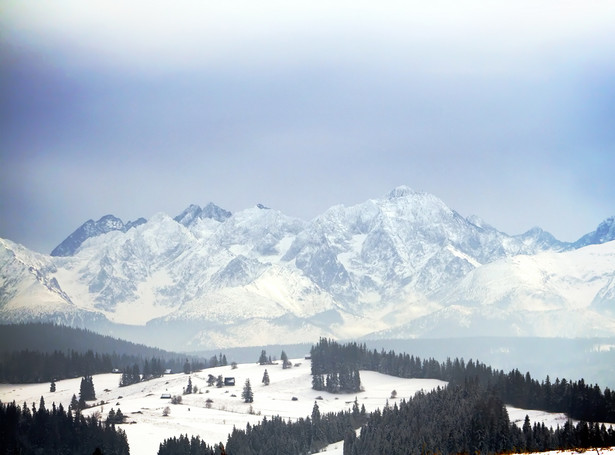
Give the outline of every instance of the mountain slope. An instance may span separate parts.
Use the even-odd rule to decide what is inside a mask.
[[[610,217],[602,222],[597,228],[596,230],[581,237],[581,238],[572,244],[574,248],[580,248],[589,245],[596,244],[600,244],[614,240],[615,240],[615,217]]]
[[[82,327],[104,318],[100,314],[78,308],[67,293],[63,291],[54,275],[57,270],[51,258],[37,253],[32,252],[19,245],[0,238],[0,322],[24,322],[45,321]]]
[[[178,343],[167,348],[207,348],[312,341],[318,337],[356,337],[388,330],[391,336],[422,336],[493,333],[541,335],[539,322],[556,334],[573,318],[579,322],[576,335],[615,334],[611,322],[615,290],[606,259],[592,276],[579,268],[567,270],[560,263],[569,263],[568,256],[594,250],[583,248],[562,253],[574,247],[537,228],[518,236],[508,236],[476,217],[464,218],[433,195],[399,186],[383,197],[349,207],[334,206],[308,223],[260,205],[233,214],[210,203],[203,208],[193,204],[174,218],[160,212],[145,222],[126,224],[112,216],[102,218],[97,229],[81,229],[88,237],[63,256],[43,256],[4,240],[0,254],[0,322],[65,319],[70,324],[86,324],[92,321],[109,329],[114,324],[142,326],[137,332],[148,335],[147,342],[155,342],[158,333]],[[588,242],[607,241],[611,228],[600,228]],[[534,323],[525,316],[531,302],[552,314],[534,312]],[[608,243],[594,246],[607,257],[615,254]],[[583,302],[573,306],[568,296],[583,294]],[[547,274],[555,286],[536,278]],[[601,329],[596,329],[601,317],[607,318]]]
[[[537,336],[599,337],[612,335],[615,331],[615,241],[565,252],[544,252],[531,256],[521,255],[496,261],[468,273],[465,277],[440,291],[436,297],[443,307],[437,311],[399,327],[372,336],[399,338],[417,337],[458,336]]]

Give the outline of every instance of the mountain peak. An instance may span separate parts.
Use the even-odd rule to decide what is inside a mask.
[[[202,217],[209,218],[213,219],[220,222],[224,222],[224,221],[232,216],[232,213],[210,202],[203,208],[202,213]]]
[[[408,186],[404,185],[402,185],[395,188],[388,193],[387,196],[388,199],[393,199],[406,197],[412,195],[417,194],[419,193]]]
[[[173,219],[186,227],[190,226],[198,220],[206,218],[212,219],[219,222],[223,222],[232,215],[231,213],[210,202],[203,208],[195,204],[191,204],[181,213]]]
[[[615,240],[615,217],[612,216],[600,223],[596,230],[585,235],[578,240],[573,244],[575,248],[580,248],[588,245],[605,243],[610,241]]]
[[[139,218],[138,220],[124,224],[122,220],[110,214],[102,217],[96,222],[91,219],[87,221],[71,234],[51,252],[51,256],[72,256],[87,238],[95,237],[113,231],[121,231],[125,232],[129,229],[137,226],[146,222],[145,218]]]

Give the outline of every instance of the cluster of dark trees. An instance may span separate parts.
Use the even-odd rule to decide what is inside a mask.
[[[365,409],[359,410],[357,402],[351,411],[342,411],[338,413],[329,413],[321,415],[317,404],[315,403],[311,417],[302,418],[295,421],[287,421],[280,417],[265,418],[259,425],[247,425],[245,430],[234,428],[227,441],[226,449],[229,454],[237,455],[286,453],[291,454],[304,454],[317,452],[327,445],[344,439],[347,433],[359,428],[366,418]]]
[[[124,387],[141,382],[141,376],[139,368],[137,364],[135,364],[131,367],[125,367],[122,372],[119,384],[120,387]]]
[[[167,439],[162,443],[160,444],[158,454],[161,455],[226,455],[224,447],[222,443],[214,445],[214,448],[208,445],[197,436],[188,437],[187,435],[181,435],[178,437],[174,437]]]
[[[140,356],[131,356],[124,354],[99,354],[90,350],[82,353],[72,350],[65,353],[61,351],[45,352],[23,350],[4,353],[0,355],[0,382],[7,383],[40,383],[92,374],[108,373],[115,369],[127,371],[136,378],[134,373],[135,367],[143,374],[142,379],[148,379],[161,376],[168,369],[177,372],[185,368],[186,362],[180,357],[165,360],[159,357],[144,358]],[[199,370],[209,366],[204,360],[194,359],[188,363],[190,370]]]
[[[273,360],[272,357],[267,355],[266,350],[263,349],[259,357],[258,362],[261,365],[269,365],[273,364]]]
[[[182,371],[188,362],[190,370],[199,370],[211,366],[218,366],[220,362],[227,359],[220,356],[220,361],[214,356],[215,365],[209,365],[208,361],[199,357],[193,357],[189,360],[183,355],[100,335],[90,331],[47,323],[31,323],[25,324],[0,325],[0,383],[39,383],[94,374],[110,372],[114,369],[122,370],[137,364],[142,372],[145,379],[167,369],[177,372]],[[76,352],[74,346],[79,346],[81,350]]]
[[[321,415],[316,402],[310,417],[286,421],[280,417],[266,418],[258,425],[247,425],[245,430],[234,428],[227,441],[226,450],[234,455],[285,453],[301,454],[314,453],[331,443],[344,439],[344,455],[428,453],[454,454],[459,453],[487,454],[615,446],[615,431],[602,424],[580,422],[576,427],[567,421],[562,428],[551,429],[542,424],[531,424],[527,416],[522,429],[511,423],[503,401],[492,392],[487,392],[478,381],[466,381],[466,384],[439,388],[429,393],[419,392],[414,397],[376,411],[368,416],[356,400],[352,410]],[[195,438],[191,441],[186,437],[167,439],[160,447],[159,455],[170,455],[190,453],[208,455],[221,453],[222,444],[211,447]],[[360,436],[356,436],[356,429],[362,426]]]
[[[116,411],[112,408],[109,412],[107,417],[105,421],[108,424],[120,424],[124,423],[125,419],[125,417],[121,410],[122,409],[117,408],[119,409]]]
[[[322,338],[316,345],[311,348],[311,358],[312,388],[321,391],[327,391],[331,393],[355,393],[361,391],[361,386],[359,370],[361,366],[360,356],[353,354],[352,350],[333,341]]]
[[[31,409],[24,403],[23,407],[12,403],[5,404],[0,402],[0,444],[1,452],[7,454],[20,453],[24,454],[51,453],[92,454],[97,448],[106,455],[129,455],[129,448],[125,433],[111,425],[102,424],[94,417],[85,417],[78,413],[73,414],[69,411],[65,411],[62,405],[56,407],[54,403],[51,410],[47,410],[42,397],[37,410],[33,403]]]
[[[422,360],[418,357],[406,354],[397,354],[393,351],[384,351],[368,350],[365,345],[350,343],[343,345],[331,340],[322,339],[311,350],[313,375],[322,377],[323,373],[344,369],[352,371],[360,369],[374,371],[402,378],[427,378],[444,380],[454,385],[462,385],[468,380],[476,380],[483,386],[491,390],[506,403],[517,407],[565,413],[571,418],[586,421],[615,422],[615,393],[608,388],[602,391],[598,385],[586,385],[584,380],[572,381],[564,379],[551,382],[549,377],[540,382],[532,378],[529,373],[522,374],[516,369],[506,373],[501,370],[496,370],[480,362],[471,360],[466,363],[463,359],[448,359],[442,363],[430,358]]]
[[[212,356],[207,363],[207,367],[214,368],[214,367],[223,366],[227,366],[228,362],[225,354],[220,353],[219,356]],[[187,374],[191,372],[190,371],[186,371],[185,367],[183,372]]]
[[[90,350],[84,353],[80,353],[76,351],[70,351],[66,353],[59,351],[55,351],[51,353],[23,350],[4,354],[0,359],[0,382],[11,383],[38,383],[76,377],[88,374],[111,372],[113,368],[113,361],[111,356],[106,354],[100,355]]]
[[[88,376],[83,377],[80,384],[80,401],[91,401],[96,399],[96,395],[92,376],[86,375]]]
[[[165,440],[160,446],[158,455],[181,455],[185,454],[204,455],[223,455],[227,453],[234,455],[305,454],[317,452],[327,445],[341,440],[361,426],[368,419],[363,405],[360,410],[356,399],[352,410],[321,415],[318,405],[314,404],[311,417],[301,418],[295,421],[285,420],[280,417],[264,418],[260,424],[254,425],[248,424],[245,430],[234,428],[227,440],[226,450],[221,442],[212,447],[197,438],[190,438],[182,436]]]
[[[504,403],[493,391],[488,391],[477,382],[468,381],[462,386],[456,385],[426,393],[420,392],[408,400],[372,413],[367,423],[363,426],[359,438],[352,434],[344,440],[344,455],[358,455],[378,453],[396,454],[419,453],[466,453],[483,454],[554,450],[558,449],[601,447],[615,444],[615,432],[602,425],[581,423],[575,427],[568,422],[561,428],[553,429],[537,424],[532,427],[528,417],[521,429],[510,422]]]

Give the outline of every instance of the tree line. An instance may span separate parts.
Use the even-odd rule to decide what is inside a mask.
[[[611,446],[615,444],[615,431],[603,424],[580,422],[576,427],[568,421],[563,426],[553,429],[537,423],[532,426],[528,416],[521,428],[510,422],[504,402],[493,390],[488,391],[477,381],[466,381],[465,385],[450,385],[445,388],[439,388],[429,393],[419,392],[413,397],[372,413],[362,429],[359,437],[350,433],[344,444],[344,455],[360,455],[378,453],[396,454],[419,453],[462,453],[489,454],[555,450]]]
[[[200,455],[227,454],[232,455],[254,455],[278,453],[301,454],[316,453],[329,444],[344,440],[344,455],[428,453],[454,454],[459,453],[489,454],[615,446],[615,431],[602,424],[582,422],[575,426],[568,421],[563,426],[553,429],[537,423],[532,425],[527,415],[523,427],[511,423],[504,402],[492,391],[488,391],[475,379],[462,384],[440,388],[428,393],[420,391],[413,397],[367,415],[363,406],[360,410],[356,400],[351,410],[321,415],[316,401],[311,416],[293,421],[278,416],[267,418],[257,425],[247,425],[245,430],[234,428],[228,438],[225,447],[222,443],[210,446],[198,439],[185,436],[165,440],[160,446],[159,455],[191,454]],[[360,427],[361,431],[357,438],[356,429]]]
[[[312,346],[310,353],[311,359],[312,389],[320,391],[326,391],[332,393],[354,393],[359,392],[361,388],[360,375],[359,370],[361,366],[361,357],[359,352],[354,350],[350,345],[343,346],[333,341],[323,338],[314,346]]]
[[[221,443],[210,446],[197,437],[180,436],[167,439],[160,444],[158,455],[181,455],[185,454],[198,455],[256,455],[285,454],[303,454],[316,453],[329,444],[339,441],[347,437],[349,432],[354,432],[367,420],[367,416],[364,405],[360,409],[356,400],[351,410],[332,413],[321,414],[318,406],[315,401],[311,416],[294,421],[290,419],[286,420],[278,416],[263,419],[259,424],[253,425],[248,424],[244,430],[234,427],[227,440],[226,446]]]
[[[113,356],[106,354],[100,355],[90,350],[84,353],[72,350],[66,353],[59,351],[49,353],[34,351],[24,350],[4,354],[0,359],[0,382],[9,383],[36,383],[47,382],[86,375],[111,372],[113,368]]]
[[[208,360],[193,356],[188,359],[184,355],[104,336],[87,330],[47,323],[18,324],[0,325],[0,382],[21,383],[45,382],[94,374],[110,372],[114,369],[123,370],[136,364],[143,373],[144,377],[148,377],[147,368],[156,369],[152,359],[156,359],[159,368],[170,369],[175,372],[183,371],[187,362],[194,371],[211,366],[218,366],[219,362],[215,356]],[[73,349],[79,345],[79,350]]]
[[[304,454],[317,452],[330,443],[344,440],[344,455],[427,453],[472,453],[483,454],[613,446],[615,442],[615,432],[611,427],[582,420],[576,427],[569,420],[561,427],[553,429],[526,419],[522,427],[511,423],[505,405],[509,399],[536,409],[542,403],[550,403],[561,413],[562,403],[552,397],[551,401],[539,401],[552,394],[569,391],[568,399],[589,398],[592,390],[597,395],[589,400],[594,405],[599,402],[607,415],[614,410],[609,389],[599,393],[595,386],[585,386],[583,382],[557,381],[549,388],[549,378],[541,384],[515,369],[506,375],[479,362],[456,359],[440,363],[432,359],[424,360],[410,355],[366,349],[364,345],[353,343],[343,345],[330,340],[322,339],[311,349],[312,373],[327,380],[327,376],[339,378],[342,371],[370,370],[400,377],[434,378],[449,381],[449,386],[428,393],[420,392],[413,397],[368,415],[356,399],[351,410],[321,415],[316,401],[311,416],[292,421],[278,417],[266,418],[257,425],[247,425],[245,430],[234,428],[224,447],[221,443],[211,447],[198,440],[193,445],[187,436],[161,445],[160,455],[191,453],[207,455],[225,453],[237,455],[283,453]],[[362,431],[358,437],[356,431],[360,426]]]
[[[469,379],[476,380],[482,385],[490,389],[507,404],[523,408],[565,413],[571,418],[579,420],[609,422],[615,423],[615,393],[607,387],[603,392],[598,385],[586,385],[583,379],[576,381],[556,379],[553,383],[548,376],[543,382],[533,379],[529,373],[521,374],[517,368],[505,374],[503,370],[496,370],[480,362],[471,360],[466,363],[463,359],[448,359],[444,362],[439,362],[432,358],[424,359],[407,354],[397,354],[393,351],[368,350],[364,344],[348,343],[343,345],[323,338],[311,349],[313,382],[322,382],[317,377],[343,370],[348,371],[368,370],[403,378],[424,378],[439,379],[459,386]]]
[[[0,443],[1,453],[11,454],[64,453],[91,455],[97,448],[106,455],[129,455],[129,448],[125,433],[113,425],[109,425],[99,422],[95,416],[85,417],[78,412],[65,411],[61,404],[57,407],[53,404],[51,410],[46,408],[42,396],[38,408],[33,403],[30,409],[25,402],[22,407],[13,402],[7,404],[0,402]]]
[[[68,352],[78,345],[82,353],[90,350],[101,353],[110,354],[117,352],[136,357],[143,357],[175,358],[177,354],[157,348],[150,347],[103,335],[84,329],[60,325],[53,323],[33,322],[31,323],[9,324],[0,324],[0,352],[8,352],[26,350],[50,353],[56,351]]]
[[[316,453],[329,444],[343,440],[349,431],[354,431],[362,425],[367,419],[365,408],[360,409],[356,400],[352,410],[321,414],[318,406],[315,402],[311,416],[293,421],[284,419],[278,416],[263,419],[262,423],[255,425],[247,425],[245,430],[234,428],[227,441],[226,448],[227,454],[238,455],[284,453],[293,454]]]
[[[178,354],[176,358],[164,359],[159,357],[145,358],[138,356],[122,354],[100,354],[89,350],[85,352],[79,352],[72,350],[68,352],[56,351],[50,353],[37,351],[23,350],[0,354],[0,383],[38,383],[103,373],[108,373],[116,369],[125,373],[128,369],[134,384],[136,377],[147,379],[160,376],[168,369],[175,372],[186,371],[186,363],[190,371],[203,369],[209,366],[208,362],[203,359],[195,358],[189,360]]]
[[[223,444],[214,445],[213,447],[208,445],[197,436],[188,437],[187,435],[181,435],[178,437],[169,438],[162,442],[159,447],[158,455],[174,455],[179,454],[183,455],[187,454],[192,455],[226,455]]]

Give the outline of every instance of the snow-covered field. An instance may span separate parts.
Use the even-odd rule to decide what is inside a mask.
[[[110,410],[120,408],[128,422],[120,426],[126,432],[132,455],[156,455],[160,443],[167,438],[181,434],[198,435],[209,444],[225,442],[233,426],[244,429],[248,422],[252,424],[260,422],[264,417],[277,415],[287,418],[297,418],[310,416],[316,400],[321,413],[350,409],[356,397],[368,412],[384,407],[393,390],[397,391],[397,400],[410,396],[422,389],[427,391],[447,383],[437,380],[415,379],[402,379],[367,371],[361,372],[361,381],[365,391],[355,395],[335,395],[311,390],[310,360],[295,359],[293,368],[283,370],[281,363],[277,365],[240,364],[235,370],[230,366],[208,369],[188,375],[184,374],[174,374],[122,388],[119,387],[120,374],[101,374],[93,377],[97,400],[106,403],[83,411],[87,414],[99,411],[105,419]],[[49,392],[49,383],[17,385],[0,384],[0,400],[6,402],[15,401],[19,404],[38,405],[42,395],[48,408],[52,402],[68,407],[73,394],[79,396],[80,378],[57,381],[55,393]],[[169,399],[162,399],[161,394],[181,395],[188,382],[188,376],[199,391],[195,394],[182,396],[182,405],[172,405]],[[208,374],[235,377],[236,385],[219,388],[207,386]],[[252,404],[245,404],[241,396],[246,379],[250,381],[255,400]],[[263,385],[262,380],[265,369],[269,370],[270,386]],[[170,414],[164,418],[163,411],[166,406],[170,406]],[[208,399],[212,399],[211,408],[205,407]]]
[[[266,417],[277,415],[293,419],[309,416],[316,401],[322,414],[351,408],[356,396],[359,405],[364,405],[368,412],[384,407],[386,403],[412,396],[419,390],[428,391],[447,384],[443,381],[428,379],[403,379],[367,371],[361,371],[361,380],[364,391],[355,395],[337,395],[311,390],[310,360],[295,359],[293,368],[284,370],[281,365],[240,364],[235,370],[230,366],[208,369],[188,375],[179,373],[121,388],[119,386],[120,374],[97,374],[93,378],[98,403],[105,403],[86,410],[86,414],[100,412],[103,420],[111,409],[120,409],[127,418],[121,428],[126,432],[132,455],[155,455],[163,439],[182,434],[198,435],[209,444],[225,442],[233,426],[244,429],[248,422],[254,425]],[[19,404],[38,405],[42,395],[48,408],[54,402],[68,408],[73,393],[78,397],[81,378],[57,381],[55,393],[49,392],[49,383],[17,385],[0,384],[0,400],[6,402],[15,401]],[[543,422],[547,425],[561,425],[565,419],[563,415],[509,408],[510,419],[521,425],[526,414],[535,422]],[[219,388],[207,385],[208,374],[235,377],[236,385]],[[174,405],[167,399],[160,398],[162,394],[181,395],[188,382],[189,377],[198,390],[196,394],[182,395],[182,404]],[[246,404],[241,397],[246,378],[250,380],[254,398],[253,404]],[[329,455],[341,455],[342,443],[327,447]],[[262,385],[264,370],[268,370],[270,385]],[[615,455],[615,451],[601,451],[600,455]],[[168,406],[170,410],[169,416],[163,416],[163,409]],[[392,390],[397,391],[397,399],[390,398]],[[206,402],[212,400],[208,409]]]

